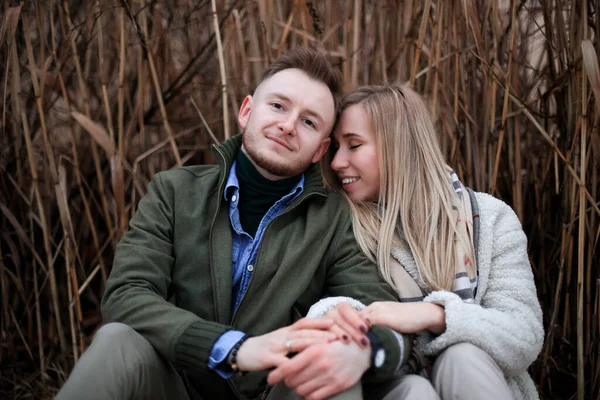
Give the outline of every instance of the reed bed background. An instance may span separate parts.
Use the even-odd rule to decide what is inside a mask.
[[[529,253],[544,314],[546,338],[542,354],[530,370],[543,398],[600,398],[600,286],[598,245],[600,213],[598,187],[600,92],[598,3],[591,1],[342,0],[336,1],[216,0],[36,0],[21,2],[3,0],[0,34],[1,122],[0,149],[0,398],[50,398],[60,386],[102,322],[99,303],[117,243],[154,173],[183,165],[214,162],[209,146],[237,133],[236,114],[243,97],[253,90],[265,66],[289,47],[306,46],[322,48],[342,71],[346,89],[369,83],[408,81],[429,100],[445,155],[467,186],[496,195],[513,206],[529,238]]]

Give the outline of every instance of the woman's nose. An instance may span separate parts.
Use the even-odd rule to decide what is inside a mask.
[[[334,171],[338,171],[343,169],[347,167],[348,165],[347,158],[342,150],[337,150],[333,159],[331,163],[331,167]]]

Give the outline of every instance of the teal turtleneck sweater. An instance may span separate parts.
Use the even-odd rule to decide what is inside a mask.
[[[290,192],[300,179],[300,175],[275,181],[270,180],[262,176],[243,151],[240,150],[237,155],[236,162],[236,172],[240,187],[240,200],[238,208],[240,213],[240,219],[243,229],[254,238],[261,220],[273,204]]]

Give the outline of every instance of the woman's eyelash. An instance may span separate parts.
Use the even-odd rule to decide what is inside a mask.
[[[363,144],[356,144],[358,145],[349,146],[349,149],[355,149],[361,146]]]

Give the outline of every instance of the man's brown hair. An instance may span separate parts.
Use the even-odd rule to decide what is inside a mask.
[[[322,52],[307,48],[295,48],[285,53],[271,64],[263,73],[261,79],[261,83],[279,72],[288,69],[298,69],[306,73],[309,77],[326,85],[332,93],[334,101],[336,114],[336,119],[339,112],[339,108],[342,86],[341,77],[339,71],[333,67]]]

